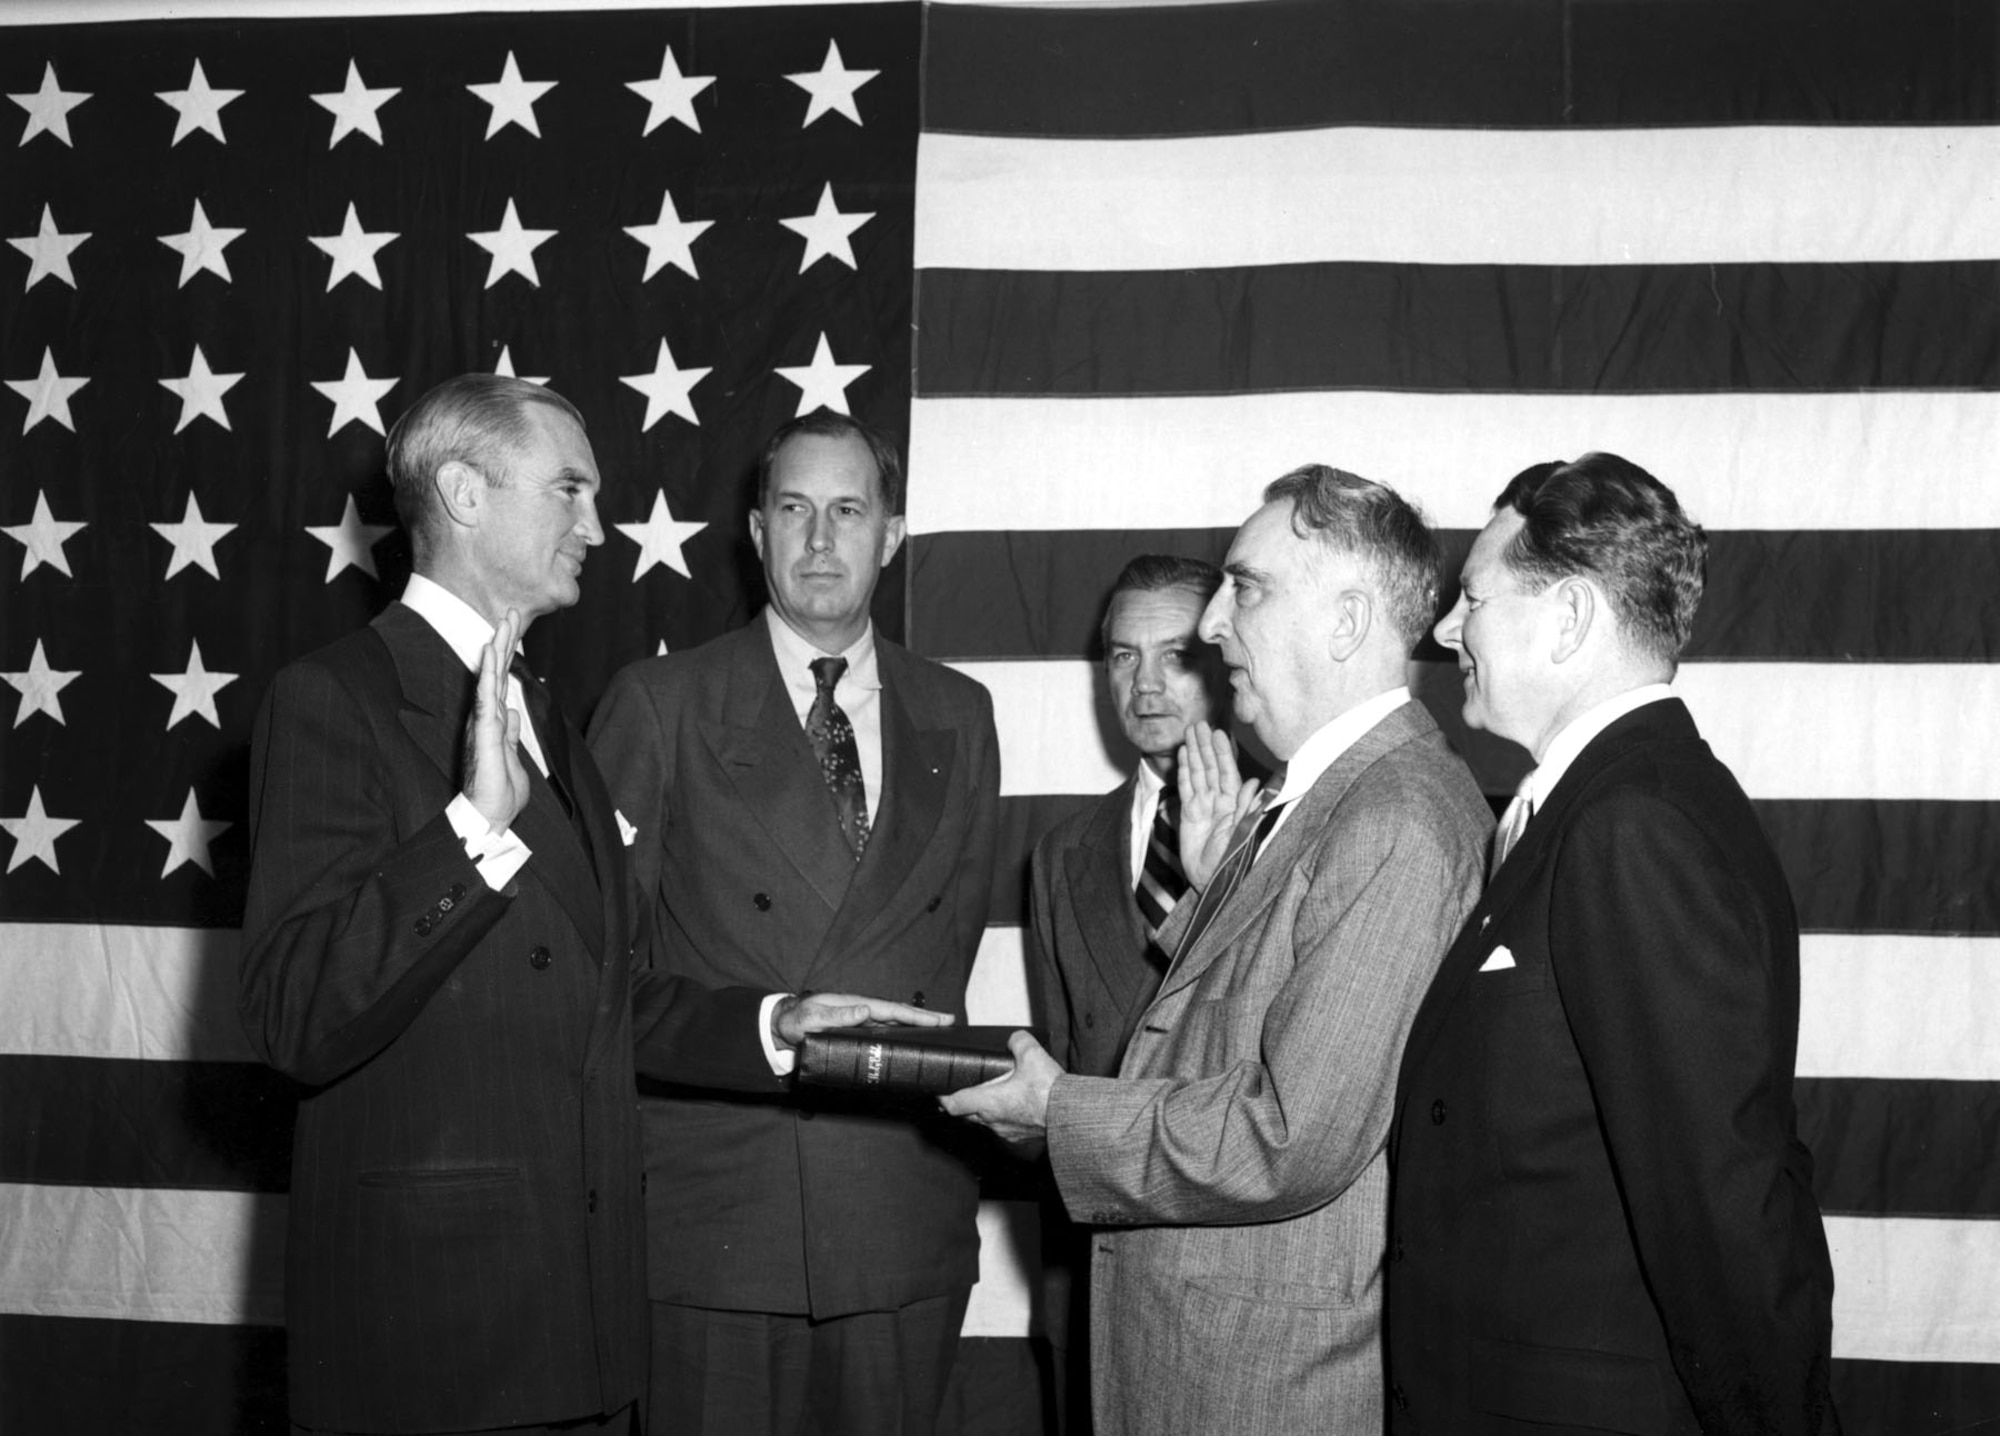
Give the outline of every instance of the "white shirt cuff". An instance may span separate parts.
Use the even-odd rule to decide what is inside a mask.
[[[459,793],[448,806],[445,814],[487,886],[494,891],[502,891],[532,856],[531,849],[509,828],[496,833],[464,793]]]
[[[760,1005],[758,1023],[758,1034],[765,1055],[774,1074],[780,1076],[790,1075],[795,1068],[796,1055],[794,1051],[779,1047],[772,1030],[772,1014],[778,1003],[792,994],[775,993],[766,996]]]

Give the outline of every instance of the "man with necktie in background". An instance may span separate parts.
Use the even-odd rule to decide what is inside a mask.
[[[1049,1052],[1070,1072],[1114,1076],[1132,1025],[1157,990],[1168,957],[1158,946],[1157,933],[1188,885],[1180,863],[1176,758],[1187,730],[1196,722],[1222,727],[1227,709],[1226,679],[1216,650],[1196,635],[1202,613],[1223,577],[1210,562],[1177,556],[1142,555],[1130,560],[1114,581],[1100,630],[1109,695],[1120,730],[1140,756],[1132,776],[1098,801],[1054,826],[1036,843],[1031,862],[1028,966],[1036,1019],[1050,1034]],[[1057,1202],[1044,1204],[1042,1315],[1054,1356],[1059,1425],[1068,1432],[1088,1431],[1087,1294],[1088,1247],[1083,1233],[1071,1225]]]
[[[709,982],[805,991],[860,985],[933,1010],[958,1013],[988,911],[997,828],[999,763],[990,697],[981,685],[880,638],[869,619],[874,586],[904,537],[902,474],[895,446],[850,417],[821,409],[781,427],[764,448],[748,530],[766,576],[770,606],[747,626],[693,650],[632,664],[615,676],[592,722],[590,741],[630,832],[635,898],[657,927],[656,959],[667,971]],[[661,1087],[644,1097],[654,1343],[649,1427],[681,1436],[899,1431],[914,1436],[933,1429],[977,1267],[976,1178],[937,1121],[886,1115],[808,1090],[760,1101]]]
[[[1439,970],[1412,1029],[1398,1084],[1388,1310],[1391,1432],[1432,1436],[1584,1429],[1685,1436],[1824,1436],[1839,1430],[1829,1394],[1831,1267],[1792,1099],[1799,999],[1798,930],[1789,888],[1751,805],[1669,688],[1704,587],[1706,539],[1664,484],[1625,458],[1599,453],[1525,469],[1504,488],[1462,571],[1462,594],[1436,633],[1460,657],[1467,723],[1525,746],[1537,762],[1502,820],[1491,885]]]
[[[891,1003],[717,990],[635,965],[624,866],[609,798],[593,765],[514,651],[530,622],[574,603],[586,551],[603,540],[595,502],[601,481],[580,415],[563,397],[526,381],[474,373],[445,382],[418,399],[388,435],[387,465],[415,564],[406,592],[368,627],[281,670],[259,716],[252,753],[252,863],[240,976],[240,1013],[253,1051],[301,1083],[287,1229],[286,1288],[290,1412],[294,1432],[628,1432],[647,1366],[641,1177],[633,1059],[655,1076],[771,1094],[780,1089],[778,1049],[823,1026],[866,1020],[936,1020]]]
[[[943,1098],[944,1107],[1018,1141],[1045,1137],[1056,1181],[1072,1217],[1092,1224],[1093,1415],[1099,1436],[1258,1436],[1379,1430],[1383,1394],[1378,1338],[1387,1190],[1386,1143],[1395,1068],[1409,1021],[1438,960],[1479,893],[1492,818],[1476,784],[1407,687],[1407,659],[1435,615],[1440,550],[1418,513],[1387,487],[1317,464],[1279,478],[1236,536],[1199,630],[1229,665],[1237,714],[1285,767],[1274,798],[1236,779],[1228,738],[1197,725],[1182,755],[1183,857],[1193,883],[1160,934],[1175,957],[1112,1079],[1067,1074],[1025,1033],[1011,1038],[1017,1068],[1008,1077]]]

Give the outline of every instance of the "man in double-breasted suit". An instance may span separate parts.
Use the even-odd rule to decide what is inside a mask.
[[[1706,540],[1662,483],[1622,457],[1593,454],[1527,469],[1507,486],[1465,564],[1462,595],[1436,632],[1461,658],[1467,722],[1528,747],[1537,762],[1502,821],[1491,886],[1442,965],[1412,1029],[1398,1085],[1388,1312],[1391,1432],[1451,1436],[1582,1429],[1656,1436],[1819,1435],[1839,1430],[1828,1391],[1832,1271],[1792,1100],[1799,994],[1797,924],[1786,880],[1746,797],[1668,688],[1702,593]]]
[[[1420,517],[1388,488],[1314,465],[1278,480],[1237,535],[1201,627],[1231,670],[1237,713],[1285,766],[1274,803],[1247,782],[1232,803],[1228,741],[1197,727],[1183,755],[1183,857],[1199,891],[1183,898],[1161,936],[1176,955],[1113,1080],[1064,1074],[1027,1034],[1015,1034],[1016,1072],[943,1101],[1013,1139],[1045,1133],[1055,1177],[1072,1216],[1099,1226],[1091,1268],[1095,1423],[1101,1433],[1295,1433],[1378,1430],[1383,1405],[1378,1340],[1389,1102],[1404,1033],[1435,964],[1476,896],[1491,816],[1466,770],[1405,686],[1406,658],[1434,614],[1439,550]]]
[[[1197,722],[1220,724],[1227,702],[1219,655],[1196,632],[1205,606],[1222,580],[1220,570],[1199,558],[1146,554],[1131,559],[1113,582],[1100,631],[1109,699],[1120,730],[1141,758],[1128,781],[1051,829],[1036,843],[1030,863],[1028,965],[1035,1016],[1050,1034],[1049,1050],[1069,1072],[1101,1076],[1115,1075],[1133,1024],[1157,991],[1167,960],[1155,936],[1187,885],[1179,861],[1176,757],[1187,730]],[[1064,1431],[1088,1430],[1088,1242],[1054,1202],[1043,1210],[1042,1321],[1054,1355],[1059,1424]]]
[[[391,431],[387,461],[416,562],[408,590],[367,628],[281,671],[258,719],[252,756],[252,866],[241,971],[241,1016],[254,1051],[307,1086],[299,1104],[287,1233],[290,1410],[295,1432],[626,1431],[645,1372],[641,1185],[633,1062],[682,1081],[775,1092],[774,1051],[828,1021],[913,1014],[893,1005],[774,998],[752,990],[715,991],[649,971],[634,979],[623,862],[608,796],[573,731],[509,663],[529,621],[573,603],[586,550],[603,540],[595,505],[600,480],[581,419],[565,399],[524,381],[469,374],[426,393]]]
[[[999,764],[990,697],[979,684],[879,638],[869,619],[869,597],[904,533],[896,449],[848,416],[821,410],[786,425],[766,447],[750,529],[770,590],[770,607],[746,627],[688,652],[640,662],[617,675],[594,717],[590,739],[631,833],[637,898],[653,912],[664,970],[714,983],[748,983],[795,991],[859,983],[933,1010],[958,1013],[987,914],[996,836]],[[928,1432],[936,1418],[977,1264],[976,1183],[946,1125],[799,1092],[760,1100],[730,1100],[668,1088],[645,1099],[654,1341],[650,1426],[675,1433]]]

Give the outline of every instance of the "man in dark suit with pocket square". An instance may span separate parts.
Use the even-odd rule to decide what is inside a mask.
[[[1403,1436],[1586,1430],[1686,1436],[1821,1436],[1839,1430],[1828,1391],[1832,1272],[1792,1098],[1799,1000],[1798,931],[1789,888],[1750,803],[1669,688],[1702,592],[1707,541],[1663,484],[1627,459],[1595,453],[1523,471],[1502,492],[1464,567],[1462,596],[1435,632],[1460,657],[1467,723],[1522,744],[1537,760],[1496,833],[1492,879],[1419,1008],[1402,1060],[1392,1141],[1391,1242],[1387,1300],[1390,1431]]]
[[[416,566],[407,591],[368,627],[282,670],[259,716],[252,753],[252,865],[240,978],[241,1019],[257,1055],[302,1083],[288,1214],[286,1289],[291,1418],[295,1432],[628,1432],[646,1372],[642,1189],[633,1063],[683,1082],[774,1093],[786,1050],[812,1029],[870,1019],[934,1021],[899,1004],[707,988],[635,965],[625,867],[609,798],[576,733],[514,658],[518,637],[533,619],[574,603],[586,551],[603,540],[595,506],[600,479],[580,415],[564,398],[522,380],[468,374],[425,393],[389,434],[388,467]]]

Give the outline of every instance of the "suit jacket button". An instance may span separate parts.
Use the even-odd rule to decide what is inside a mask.
[[[435,909],[441,913],[448,913],[455,908],[455,901],[450,895],[440,899]]]
[[[941,904],[941,895],[932,898],[928,903],[925,910],[928,913],[935,912]]]
[[[647,1193],[647,1178],[646,1173],[642,1171],[640,1175],[639,1189],[643,1199]]]
[[[1083,1019],[1083,1025],[1087,1028],[1094,1029],[1094,1013],[1085,1012]]]
[[[1430,1114],[1433,1125],[1442,1125],[1446,1118],[1447,1109],[1442,1099],[1436,1099],[1432,1104]]]
[[[597,1206],[597,1194],[594,1189],[590,1189],[587,1193],[586,1202],[586,1208],[588,1213],[595,1213]]]
[[[926,1004],[926,999],[923,991],[919,990],[914,992],[910,1000],[910,1005],[917,1008],[924,1008]]]
[[[434,919],[427,914],[417,919],[414,925],[414,930],[419,937],[428,937],[434,928]]]
[[[467,890],[463,883],[454,883],[449,891],[449,896],[455,902],[463,900]]]
[[[772,901],[768,894],[760,891],[754,894],[752,900],[755,907],[760,911],[769,911],[772,905]]]
[[[539,971],[548,968],[552,960],[552,956],[548,948],[543,945],[535,945],[529,953],[530,966]]]

